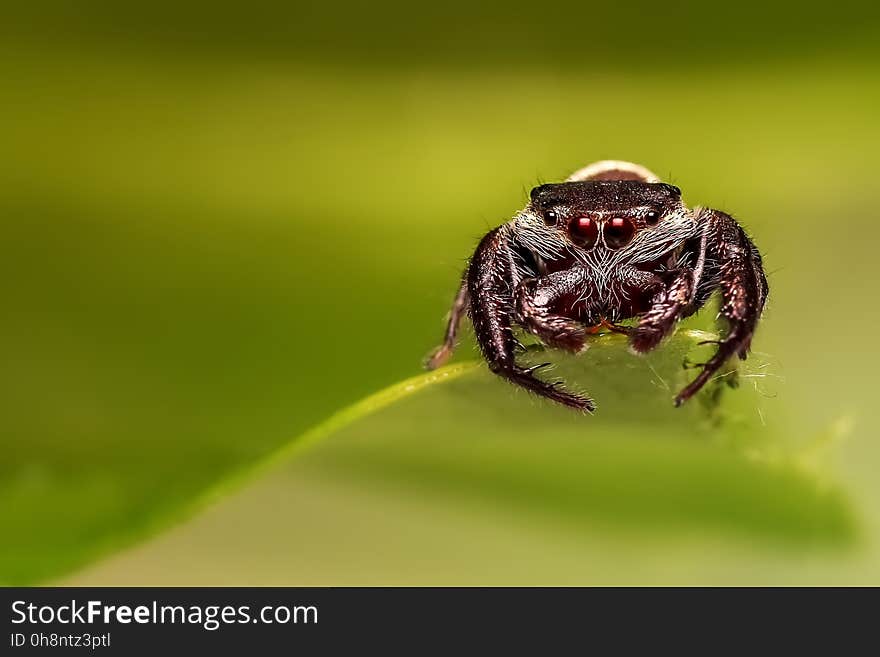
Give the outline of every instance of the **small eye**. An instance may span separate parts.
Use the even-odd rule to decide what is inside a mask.
[[[645,216],[645,220],[647,225],[652,226],[656,225],[660,218],[659,212],[653,211],[649,211]]]
[[[555,225],[557,221],[558,217],[558,213],[553,210],[548,210],[544,212],[544,220],[547,225]]]

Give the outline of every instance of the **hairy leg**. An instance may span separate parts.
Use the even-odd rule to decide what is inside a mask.
[[[565,270],[542,277],[523,280],[517,290],[516,297],[517,321],[527,330],[537,336],[547,345],[573,352],[578,352],[584,348],[586,331],[584,324],[554,313],[550,310],[554,303],[565,295],[575,295],[587,282],[583,272],[579,270]]]
[[[469,303],[467,283],[466,278],[462,282],[451,308],[443,343],[432,352],[425,362],[426,369],[433,370],[443,365],[451,356],[455,348],[457,335],[461,320],[466,313]]]
[[[746,357],[757,322],[760,317],[767,296],[768,288],[758,252],[744,231],[731,216],[715,210],[702,210],[705,220],[709,221],[707,249],[714,271],[708,276],[704,276],[704,286],[712,285],[720,288],[722,297],[720,315],[728,321],[727,335],[719,342],[717,352],[704,366],[697,378],[677,395],[675,402],[679,406],[699,391],[731,356],[738,355],[742,360]]]
[[[467,282],[470,301],[470,313],[478,343],[491,371],[528,390],[564,405],[583,411],[591,411],[595,409],[592,400],[563,390],[556,384],[543,381],[534,376],[533,372],[540,367],[524,368],[515,362],[515,340],[512,332],[511,317],[515,309],[514,291],[521,283],[523,272],[517,268],[508,227],[503,226],[492,231],[483,238],[475,253],[468,270]]]
[[[684,309],[690,304],[694,286],[694,273],[690,268],[680,270],[673,280],[663,289],[654,296],[651,307],[640,319],[638,325],[630,334],[630,342],[633,349],[639,353],[644,353],[657,347],[663,338],[671,332]]]

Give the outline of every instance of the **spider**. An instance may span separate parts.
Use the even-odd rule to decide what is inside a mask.
[[[579,353],[588,346],[587,336],[604,328],[627,334],[632,351],[643,354],[657,347],[681,319],[697,312],[715,290],[721,290],[720,314],[729,325],[712,358],[702,365],[699,375],[674,398],[677,407],[695,395],[732,355],[745,360],[769,291],[760,253],[740,225],[729,215],[715,209],[685,207],[679,188],[663,182],[641,165],[618,161],[599,161],[575,172],[565,182],[539,185],[530,191],[530,202],[509,221],[483,237],[471,258],[451,310],[444,341],[425,362],[428,369],[439,367],[452,355],[462,315],[469,312],[482,355],[494,373],[534,393],[583,412],[595,411],[594,400],[537,377],[535,372],[548,364],[523,367],[514,358],[520,345],[513,332],[514,325],[534,335],[550,347]],[[633,326],[622,326],[620,321],[636,318]]]

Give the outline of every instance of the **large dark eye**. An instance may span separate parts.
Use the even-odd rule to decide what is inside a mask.
[[[595,221],[589,217],[578,217],[573,220],[569,228],[569,233],[573,242],[579,246],[585,248],[590,248],[595,245],[598,239],[598,228]]]
[[[660,216],[659,212],[653,210],[648,212],[645,216],[645,220],[647,225],[651,226],[655,226],[659,222]]]
[[[604,240],[607,246],[612,249],[619,249],[627,245],[632,239],[635,233],[635,228],[633,224],[629,219],[621,217],[614,217],[604,225],[603,234]]]
[[[558,212],[551,210],[546,210],[543,214],[546,225],[555,225],[558,217]]]

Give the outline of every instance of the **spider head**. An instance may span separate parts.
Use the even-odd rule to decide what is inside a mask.
[[[625,248],[641,233],[647,231],[661,231],[664,220],[682,209],[681,193],[678,188],[668,184],[628,180],[600,181],[594,180],[540,185],[531,191],[529,209],[535,215],[541,218],[546,226],[560,233],[577,248],[586,251],[596,248],[614,251]]]

